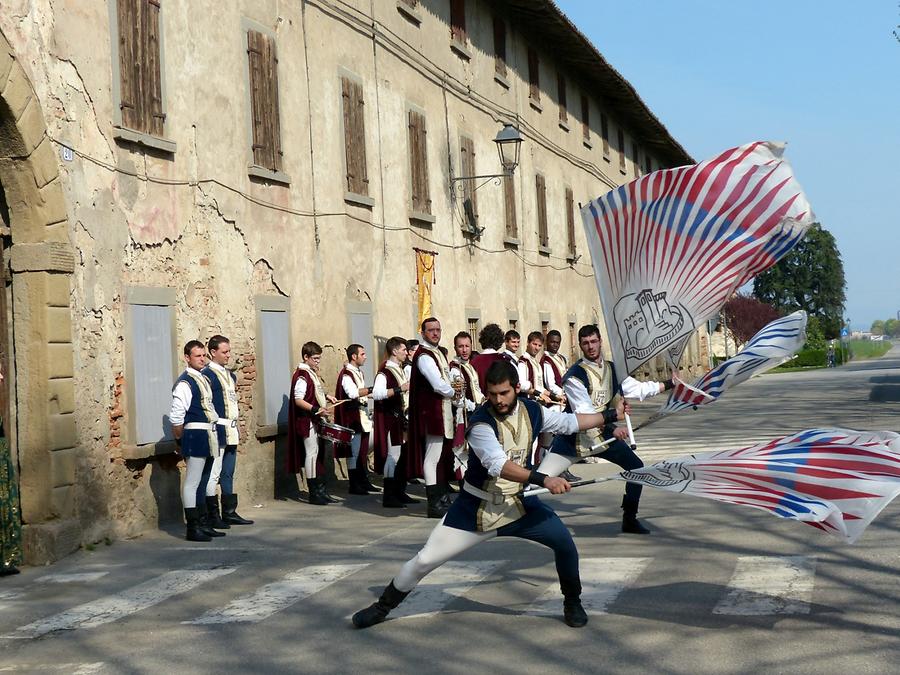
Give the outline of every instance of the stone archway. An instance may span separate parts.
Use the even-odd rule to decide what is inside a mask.
[[[5,36],[0,31],[0,179],[8,206],[10,247],[6,254],[12,296],[7,318],[11,324],[10,367],[10,413],[8,433],[17,453],[23,525],[23,543],[26,562],[38,564],[59,558],[77,548],[82,538],[74,501],[76,460],[79,450],[75,431],[71,294],[74,256],[69,234],[66,204],[54,143],[49,139],[40,101]]]

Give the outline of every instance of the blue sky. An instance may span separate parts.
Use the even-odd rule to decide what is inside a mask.
[[[564,11],[616,69],[634,85],[645,102],[683,146],[699,161],[730,147],[756,140],[788,141],[786,154],[822,225],[835,235],[842,256],[847,280],[846,314],[854,327],[868,329],[873,319],[895,317],[900,309],[900,43],[891,35],[900,21],[898,0],[869,0],[853,3],[824,0],[757,0],[737,3],[708,0],[647,0],[615,3],[601,0],[555,0]]]

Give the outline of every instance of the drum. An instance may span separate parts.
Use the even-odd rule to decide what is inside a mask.
[[[349,428],[329,422],[324,421],[319,424],[318,435],[330,441],[335,444],[348,444],[352,441],[353,430]]]

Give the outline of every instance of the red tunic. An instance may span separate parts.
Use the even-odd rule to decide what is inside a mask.
[[[352,429],[355,432],[361,433],[363,431],[360,420],[360,404],[358,399],[345,400],[349,398],[343,386],[343,379],[345,375],[353,380],[353,375],[346,366],[338,374],[335,392],[335,397],[340,401],[346,400],[346,402],[336,407],[334,413],[334,420],[336,424]]]
[[[396,394],[385,399],[374,401],[374,430],[373,434],[374,454],[374,465],[376,473],[383,473],[389,447],[403,444],[406,425],[406,420],[403,408],[403,395]],[[400,386],[395,376],[383,363],[377,373],[384,375],[387,389],[398,390]]]
[[[309,437],[311,426],[315,423],[312,413],[298,407],[294,402],[293,393],[298,380],[302,378],[306,383],[306,393],[303,400],[313,405],[317,403],[315,395],[315,388],[313,380],[307,371],[297,368],[293,375],[291,383],[288,409],[288,449],[286,461],[288,473],[298,474],[303,469],[305,460],[305,450],[303,439]]]
[[[409,428],[407,441],[405,469],[407,478],[424,478],[424,460],[427,435],[444,437],[443,403],[444,397],[433,389],[426,377],[418,369],[418,361],[422,358],[432,359],[439,365],[435,356],[426,349],[419,348],[416,353],[412,363],[409,393]],[[444,448],[445,454],[450,454],[452,439],[445,439]],[[441,466],[447,464],[443,460],[439,465],[439,475]]]
[[[478,374],[481,390],[486,394],[487,391],[485,379],[488,370],[492,364],[498,361],[505,360],[514,366],[516,365],[507,355],[499,352],[493,353],[485,353],[479,354],[473,357],[470,362]]]
[[[554,374],[555,378],[555,382],[558,386],[562,386],[562,382],[565,372],[560,372],[554,360],[552,359],[545,353],[542,357],[541,362],[542,368],[545,364],[549,364]],[[549,385],[545,388],[549,389]],[[545,382],[545,385],[549,384]]]

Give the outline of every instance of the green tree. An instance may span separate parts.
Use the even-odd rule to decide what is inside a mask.
[[[803,349],[812,350],[825,350],[827,346],[827,342],[823,332],[820,320],[814,316],[810,316],[807,323],[806,332],[807,340]]]
[[[885,335],[884,326],[885,322],[881,320],[874,320],[871,326],[870,331],[873,335]]]
[[[758,300],[771,305],[785,315],[802,308],[811,317],[819,318],[825,338],[836,338],[840,335],[845,297],[845,278],[842,261],[833,236],[818,223],[814,223],[800,243],[775,265],[762,273],[754,280],[753,293]]]
[[[884,322],[883,330],[883,334],[890,337],[900,337],[900,323],[897,319],[891,318]]]

